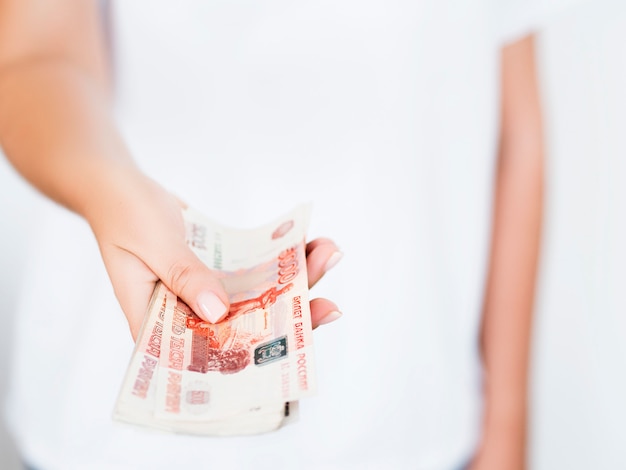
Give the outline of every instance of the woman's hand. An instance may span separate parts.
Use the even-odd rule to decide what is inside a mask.
[[[191,307],[198,316],[212,323],[216,323],[226,317],[229,307],[228,296],[218,276],[197,258],[186,242],[182,212],[183,204],[171,194],[136,170],[127,168],[116,179],[116,189],[108,198],[98,199],[83,211],[94,232],[117,298],[127,318],[132,336],[136,339],[157,280],[161,280],[169,289]],[[308,243],[306,249],[309,287],[313,286],[341,257],[341,253],[331,240],[319,238]],[[312,322],[314,328],[334,320],[341,316],[336,305],[329,300],[320,298],[311,301]]]
[[[156,282],[160,279],[201,317],[214,322],[223,318],[228,310],[228,298],[220,281],[193,253],[186,243],[180,204],[174,197],[139,171],[115,125],[111,108],[111,74],[98,3],[72,0],[41,2],[37,8],[19,0],[0,0],[0,140],[4,152],[14,166],[34,187],[53,200],[84,217],[89,222],[96,237],[116,295],[128,320],[132,335],[136,338]],[[332,241],[311,241],[309,277],[313,285],[323,275],[325,265],[337,250]],[[339,315],[333,302],[318,298],[312,304],[314,326],[327,322]]]
[[[118,300],[127,318],[132,336],[136,339],[151,296],[157,281],[161,280],[168,288],[190,306],[197,315],[213,324],[226,316],[229,305],[228,297],[220,280],[207,266],[200,261],[186,243],[184,222],[182,215],[182,203],[163,188],[137,171],[131,170],[118,176],[115,193],[83,210],[98,242],[102,256]]]

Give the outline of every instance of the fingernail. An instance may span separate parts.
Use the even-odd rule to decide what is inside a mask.
[[[199,294],[197,298],[197,303],[205,317],[205,319],[212,323],[216,323],[226,316],[228,311],[225,305],[215,293],[208,291],[204,291]]]
[[[326,272],[333,268],[342,258],[343,257],[343,253],[339,251],[335,251],[330,257],[327,261],[324,270],[324,272]]]
[[[322,325],[330,323],[340,318],[343,314],[339,311],[331,311],[319,321],[318,325]]]

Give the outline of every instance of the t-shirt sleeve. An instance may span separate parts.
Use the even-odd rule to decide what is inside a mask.
[[[497,38],[503,45],[512,42],[536,31],[568,8],[586,0],[491,0],[494,5],[495,17],[495,30]]]

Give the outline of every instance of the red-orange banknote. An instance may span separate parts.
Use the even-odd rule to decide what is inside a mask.
[[[220,275],[232,303],[227,319],[215,324],[204,321],[161,283],[157,284],[115,406],[113,419],[172,432],[209,435],[233,435],[254,434],[274,430],[292,420],[297,410],[297,400],[315,394],[316,382],[305,253],[305,239],[311,207],[304,205],[268,225],[252,230],[234,229],[217,224],[192,209],[184,210],[188,243],[201,260]]]

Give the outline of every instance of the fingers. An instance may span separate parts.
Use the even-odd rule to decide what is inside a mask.
[[[156,284],[159,279],[175,294],[191,307],[196,314],[209,322],[216,323],[227,315],[229,306],[228,297],[221,282],[215,276],[213,272],[204,265],[186,245],[170,251],[160,250],[163,256],[157,257],[157,263],[150,266],[135,254],[121,248],[108,245],[101,249],[104,260],[117,298],[127,319],[133,340],[137,339],[148,305]]]
[[[150,268],[159,279],[176,295],[181,299],[200,317],[215,324],[227,315],[229,306],[228,297],[221,282],[216,276],[193,252],[185,241],[184,225],[181,207],[185,207],[185,203],[171,194],[165,192],[157,185],[151,200],[160,199],[162,204],[143,204],[144,212],[140,213],[141,224],[137,230],[143,234],[138,239],[144,243],[134,245],[134,251]],[[146,212],[155,207],[155,212]]]
[[[173,293],[179,297],[200,317],[212,323],[216,323],[223,319],[228,313],[229,307],[229,299],[220,280],[215,275],[186,245],[180,245],[175,249],[171,249],[158,258],[157,264],[151,266],[155,273]]]
[[[318,238],[306,244],[307,267],[309,288],[313,287],[323,276],[328,271],[340,261],[343,255],[336,245],[332,240],[325,238]],[[329,323],[343,316],[336,304],[327,299],[322,298],[312,299],[310,303],[312,326],[316,328],[321,325]]]
[[[342,259],[343,255],[336,245],[332,240],[325,238],[318,238],[308,243],[306,247],[307,268],[309,288],[313,287],[321,278],[324,274],[338,263]]]
[[[339,310],[336,304],[327,299],[322,298],[312,299],[310,303],[312,326],[314,329],[321,325],[329,323],[336,320],[342,316],[342,314]]]

